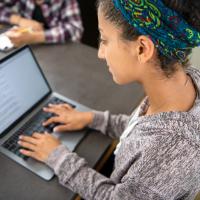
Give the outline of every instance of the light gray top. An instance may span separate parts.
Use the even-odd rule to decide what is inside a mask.
[[[193,106],[188,112],[165,112],[149,116],[144,116],[140,115],[137,119],[137,123],[134,127],[129,135],[122,142],[115,159],[115,167],[109,179],[89,167],[86,160],[80,157],[75,153],[71,152],[65,147],[61,145],[50,155],[46,163],[53,169],[58,177],[61,184],[80,194],[84,199],[91,200],[147,200],[193,200],[200,187],[200,103],[199,99],[200,85],[200,71],[190,67],[187,72],[191,77],[197,89],[197,97]],[[95,117],[91,127],[96,129],[109,136],[115,138],[119,138],[127,126],[130,117],[125,115],[111,115],[108,111],[104,112],[99,112],[95,111]],[[140,106],[140,112],[142,115],[148,104],[148,98],[146,98]]]

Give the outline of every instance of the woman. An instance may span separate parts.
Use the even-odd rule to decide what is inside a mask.
[[[162,199],[169,200],[190,200],[194,198],[200,187],[200,140],[199,136],[200,130],[200,71],[191,67],[185,69],[188,65],[188,56],[192,48],[200,45],[200,13],[199,15],[200,5],[198,1],[152,0],[129,1],[125,0],[99,0],[98,7],[99,28],[101,35],[101,41],[99,49],[99,57],[105,59],[115,82],[121,85],[136,81],[142,85],[147,96],[130,117],[121,115],[115,116],[111,115],[108,111],[102,112],[95,111],[86,113],[81,113],[66,105],[49,105],[44,111],[55,113],[56,117],[51,118],[44,123],[45,126],[51,123],[58,122],[63,124],[56,127],[55,131],[77,130],[87,126],[94,128],[114,138],[120,138],[120,142],[115,151],[115,165],[110,178],[105,177],[89,167],[84,159],[71,152],[56,139],[49,134],[34,133],[32,137],[21,136],[19,142],[21,146],[30,150],[21,149],[21,153],[34,158],[45,163],[54,170],[59,179],[60,183],[79,194],[85,199],[142,200],[158,200]]]
[[[7,1],[0,3],[0,23],[7,23],[18,27],[10,30],[12,31],[7,32],[7,36],[11,39],[12,43],[17,47],[25,44],[46,43],[58,43],[68,41],[70,40],[75,41],[79,41],[81,37],[83,29],[80,15],[80,11],[76,0],[57,0],[56,3],[52,0],[7,0]]]

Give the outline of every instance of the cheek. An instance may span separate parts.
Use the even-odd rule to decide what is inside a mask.
[[[107,52],[107,61],[108,65],[112,68],[113,71],[119,74],[119,73],[121,74],[125,73],[124,67],[127,65],[126,58],[122,53],[123,52],[121,52],[116,49],[112,49],[112,50]]]
[[[136,63],[132,60],[130,56],[128,56],[125,54],[115,54],[115,60],[111,59],[112,61],[109,66],[110,66],[111,69],[110,70],[113,75],[115,82],[117,82],[119,84],[126,84],[131,82],[134,80],[137,73],[136,67]]]
[[[105,52],[105,58],[109,67],[114,68],[116,68],[120,59],[121,54],[120,53],[117,48],[116,46],[116,48],[111,45],[109,46],[108,47]]]
[[[107,63],[109,67],[109,70],[112,75],[115,82],[119,84],[123,84],[123,83],[127,82],[127,75],[126,66],[123,60],[119,57],[120,55],[118,56],[111,54],[109,56],[110,59],[108,59],[108,63]]]
[[[133,66],[135,66],[134,59],[128,50],[121,48],[117,45],[114,44],[106,46],[104,53],[107,64],[115,82],[116,82],[119,84],[124,84],[129,82],[132,81]]]

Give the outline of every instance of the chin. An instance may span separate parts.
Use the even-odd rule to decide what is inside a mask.
[[[113,76],[113,80],[116,84],[120,85],[124,85],[128,83],[124,81],[116,78],[117,77]]]
[[[113,76],[113,80],[116,84],[120,85],[124,85],[129,84],[135,82],[136,82],[136,80],[132,80],[132,79],[129,80],[125,78],[124,79],[120,78],[122,79],[115,77],[117,76]]]

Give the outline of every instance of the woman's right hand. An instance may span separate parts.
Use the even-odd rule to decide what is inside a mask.
[[[61,124],[57,126],[54,128],[54,131],[58,132],[71,131],[80,130],[84,128],[91,123],[92,123],[94,116],[95,115],[91,112],[81,112],[76,110],[69,105],[67,104],[60,104],[56,105],[52,104],[49,104],[48,107],[44,107],[43,110],[46,112],[54,113],[55,115],[43,123],[44,126],[48,126],[48,125],[53,123],[57,123]]]

